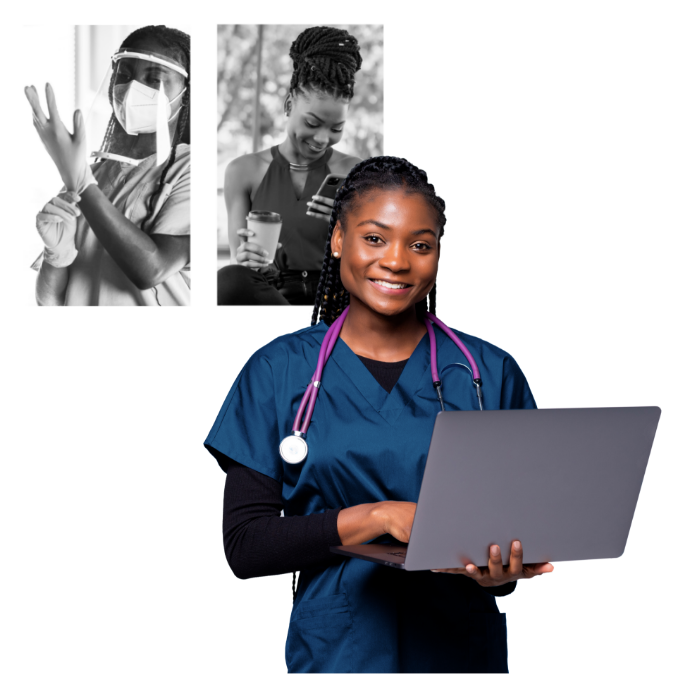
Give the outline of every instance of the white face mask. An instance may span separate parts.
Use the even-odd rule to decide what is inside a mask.
[[[155,133],[157,129],[158,106],[165,109],[167,122],[172,121],[179,112],[180,107],[172,117],[170,106],[184,94],[186,87],[170,102],[163,91],[156,90],[133,79],[131,82],[114,86],[113,97],[113,105],[115,116],[127,134],[134,135],[149,133]]]

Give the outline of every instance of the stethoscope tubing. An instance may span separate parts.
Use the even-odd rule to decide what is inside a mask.
[[[323,370],[339,337],[341,329],[349,311],[349,306],[342,311],[340,316],[332,323],[323,339],[316,369],[299,405],[292,429],[294,433],[305,437],[309,427],[321,384]],[[458,347],[469,363],[481,411],[483,407],[481,387],[482,383],[479,369],[475,360],[460,338],[434,314],[426,312],[424,320],[430,341],[431,369],[434,386],[437,392],[442,410],[444,409],[443,399],[441,395],[441,379],[438,373],[436,336],[432,324],[436,324]]]

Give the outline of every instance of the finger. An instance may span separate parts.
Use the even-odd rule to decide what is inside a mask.
[[[72,211],[70,205],[60,200],[60,204],[49,202],[44,206],[41,212],[47,214],[56,216],[61,219],[69,222],[79,216],[79,211],[76,213]]]
[[[34,121],[40,125],[45,125],[48,121],[41,107],[37,91],[34,86],[27,86],[24,90],[27,99],[32,109]]]
[[[499,546],[494,544],[490,546],[488,565],[488,572],[493,580],[502,580],[504,573],[501,554]]]
[[[263,249],[260,245],[250,242],[244,242],[238,247],[238,252],[248,252],[267,258],[271,257],[270,256],[267,250]]]
[[[520,541],[512,541],[509,563],[509,571],[510,575],[517,576],[521,575],[522,571],[523,549]]]
[[[242,229],[238,229],[236,233],[240,236],[245,237],[254,237],[256,233],[251,230],[244,228],[240,228]]]
[[[312,196],[312,200],[315,202],[319,202],[319,204],[324,204],[330,208],[332,208],[334,204],[334,199],[329,198],[321,196],[316,194]]]
[[[74,130],[72,135],[74,140],[80,142],[84,141],[85,133],[84,119],[80,109],[74,111],[73,118],[73,128]]]
[[[236,258],[238,262],[243,263],[247,261],[253,262],[260,266],[262,264],[269,264],[269,257],[262,255],[255,254],[247,251],[245,251],[237,254]]]
[[[60,121],[60,118],[53,89],[49,83],[47,83],[45,89],[48,110],[49,112],[50,120],[55,121]]]
[[[243,262],[237,262],[242,266],[255,269],[259,269],[264,266],[272,264],[273,260],[267,260],[262,263],[248,260]]]
[[[307,215],[311,217],[317,217],[326,220],[330,219],[330,213],[326,213],[313,209],[308,208],[306,212]]]
[[[49,203],[61,208],[66,211],[71,213],[76,216],[79,216],[81,212],[78,206],[71,202],[58,196],[51,199]]]
[[[524,565],[522,573],[524,578],[529,578],[546,573],[550,573],[554,570],[554,566],[550,563],[540,563],[538,564],[528,564]]]
[[[81,199],[80,195],[79,195],[74,191],[66,191],[59,196],[69,203],[73,204],[78,203]]]
[[[53,224],[59,223],[63,223],[64,219],[62,216],[51,213],[47,213],[43,211],[39,211],[36,216],[36,226],[39,231],[43,231],[44,226],[49,226]]]
[[[311,217],[319,219],[323,221],[329,221],[330,223],[330,216],[311,211],[307,211],[307,215]]]
[[[73,212],[72,207],[64,201],[59,201],[51,200],[42,210],[43,213],[54,213],[64,218],[68,218],[68,221],[78,217],[82,214],[79,209],[75,212]]]
[[[277,243],[277,249],[278,251],[281,247],[282,249],[282,243],[280,242],[281,243]]]
[[[313,197],[312,200],[307,202],[307,205],[312,209],[322,212],[330,213],[332,211],[332,207],[316,201]]]

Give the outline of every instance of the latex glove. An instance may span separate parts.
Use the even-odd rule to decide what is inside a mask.
[[[67,192],[50,200],[36,216],[36,226],[45,246],[43,259],[52,266],[59,268],[66,267],[73,263],[78,252],[75,246],[75,237],[77,226],[77,218],[81,213],[76,204],[81,198],[73,192]]]
[[[50,118],[46,117],[41,107],[36,89],[32,86],[25,88],[25,93],[33,111],[34,125],[47,151],[54,162],[60,174],[66,189],[80,195],[90,184],[97,184],[87,160],[85,131],[82,113],[77,109],[73,117],[74,133],[70,134],[59,115],[53,90],[50,84],[46,84],[46,98]]]

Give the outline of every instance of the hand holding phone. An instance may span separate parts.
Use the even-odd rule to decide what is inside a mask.
[[[325,178],[317,193],[312,198],[308,205],[307,215],[313,217],[329,222],[334,203],[335,197],[339,189],[347,176],[336,174],[328,174]]]

